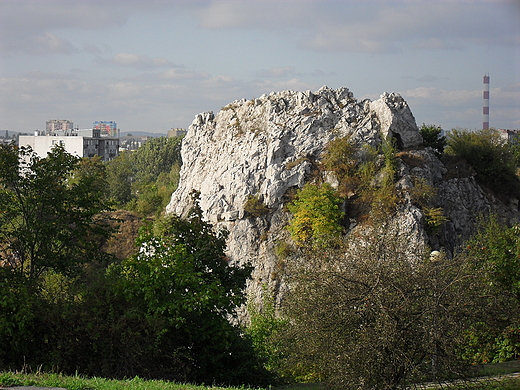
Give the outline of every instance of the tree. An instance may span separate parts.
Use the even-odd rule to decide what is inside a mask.
[[[289,264],[288,273],[291,290],[287,296],[285,314],[290,324],[284,338],[288,346],[287,366],[292,368],[294,376],[326,381],[332,388],[351,389],[393,389],[422,381],[439,380],[461,375],[464,364],[457,353],[464,340],[464,331],[472,324],[492,313],[508,309],[511,305],[501,305],[499,299],[489,300],[481,290],[481,278],[462,259],[450,259],[441,254],[414,262],[409,255],[401,250],[403,238],[396,235],[384,225],[369,230],[358,230],[350,235],[345,246],[335,250],[329,248],[309,251],[299,259]]]
[[[423,138],[424,146],[432,148],[435,154],[439,157],[444,153],[444,148],[446,147],[447,143],[446,137],[441,135],[442,133],[442,129],[440,126],[432,125],[427,125],[423,123],[423,124],[419,130],[421,135]]]
[[[99,252],[99,241],[94,237],[107,237],[108,229],[96,216],[108,208],[103,201],[100,188],[97,174],[87,174],[86,164],[81,168],[80,159],[69,154],[61,147],[56,147],[44,158],[40,158],[28,147],[17,147],[13,145],[1,145],[0,150],[0,259],[9,266],[12,271],[34,282],[48,269],[65,273],[73,271],[77,264],[83,263]]]
[[[126,299],[138,314],[139,318],[146,319],[156,354],[162,360],[150,360],[164,367],[161,376],[179,380],[201,383],[238,384],[249,383],[254,384],[265,383],[268,376],[261,363],[255,355],[251,342],[242,336],[239,328],[230,323],[229,319],[235,315],[236,308],[245,302],[244,288],[252,270],[250,266],[231,265],[225,254],[227,232],[223,231],[215,232],[212,226],[202,220],[200,209],[196,206],[186,220],[172,215],[164,217],[153,226],[143,232],[138,242],[141,249],[139,253],[122,262],[119,272],[122,277],[120,287]],[[184,366],[183,377],[172,371]]]
[[[296,243],[301,244],[308,243],[314,246],[327,246],[333,241],[338,238],[343,229],[340,223],[344,213],[339,209],[340,199],[336,192],[329,184],[325,183],[320,185],[307,183],[302,189],[298,191],[294,200],[287,206],[289,210],[293,214],[293,218],[288,225],[288,229]]]
[[[181,162],[180,150],[183,137],[161,137],[155,138],[148,141],[135,152],[132,157],[137,180],[150,182],[156,180],[161,173],[169,173],[173,165]]]
[[[66,291],[71,282],[79,276],[82,264],[106,259],[100,247],[111,231],[99,216],[108,208],[103,199],[103,169],[98,160],[82,160],[69,154],[61,147],[56,147],[44,158],[40,158],[28,147],[18,147],[11,145],[0,145],[0,346],[0,366],[29,364],[43,361],[34,357],[46,349],[51,335],[63,330],[56,321],[46,321],[55,314],[54,319],[65,316],[61,302],[66,301]]]
[[[495,191],[508,195],[517,196],[520,191],[520,181],[516,174],[516,162],[510,148],[506,142],[497,131],[493,129],[480,130],[475,132],[453,129],[449,136],[446,153],[460,157],[467,161],[476,172],[476,179],[482,184],[487,186]]]
[[[517,303],[510,310],[492,318],[492,322],[480,322],[467,331],[468,344],[464,350],[464,357],[473,363],[503,362],[520,356],[520,324],[518,308],[520,307],[520,224],[508,226],[500,222],[496,216],[481,217],[478,231],[468,242],[463,254],[472,259],[473,268],[483,274],[485,291],[492,295],[502,294],[512,296]]]
[[[107,163],[107,178],[109,183],[108,190],[110,198],[116,201],[119,206],[136,212],[143,216],[158,214],[163,211],[178,183],[181,164],[180,150],[182,137],[161,137],[150,140],[134,152],[124,152],[113,160]]]
[[[135,174],[133,170],[131,152],[124,151],[114,159],[106,163],[106,171],[108,187],[107,186],[108,197],[114,200],[118,205],[122,206],[130,202],[133,196],[132,191],[132,184],[135,179]]]

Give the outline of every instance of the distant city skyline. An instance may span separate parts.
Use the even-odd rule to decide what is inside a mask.
[[[101,118],[114,119],[123,134],[141,131],[166,134],[171,128],[187,128],[198,113],[218,110],[234,100],[252,99],[271,92],[285,90],[315,91],[324,85],[334,88],[348,87],[357,99],[378,99],[383,92],[398,92],[408,102],[418,124],[435,124],[446,130],[456,127],[478,129],[483,127],[482,75],[490,75],[489,104],[489,127],[506,129],[520,129],[520,2],[515,0],[391,0],[147,0],[107,0],[103,2],[78,0],[0,0],[0,131],[28,132],[44,128],[47,120],[68,119],[81,128],[88,128]]]

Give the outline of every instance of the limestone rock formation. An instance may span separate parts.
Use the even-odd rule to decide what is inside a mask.
[[[347,88],[332,89],[324,87],[315,92],[284,91],[261,96],[256,99],[235,101],[222,108],[216,116],[210,111],[197,115],[184,139],[181,152],[183,161],[178,189],[174,193],[167,208],[168,213],[185,214],[190,206],[190,194],[192,190],[200,191],[200,204],[205,218],[218,227],[225,227],[229,230],[228,251],[231,260],[239,263],[251,262],[255,268],[249,291],[261,295],[261,286],[267,284],[276,289],[282,288],[280,274],[283,268],[280,244],[289,239],[285,227],[290,217],[284,206],[288,199],[287,195],[293,188],[301,188],[310,177],[326,146],[332,139],[349,135],[353,143],[377,146],[386,138],[395,138],[402,155],[399,160],[397,185],[402,195],[399,211],[392,224],[405,238],[411,254],[426,246],[451,253],[472,231],[478,212],[495,210],[520,221],[518,205],[502,205],[481,189],[471,175],[448,175],[449,169],[442,164],[430,149],[422,147],[422,139],[409,106],[400,95],[384,93],[377,101],[358,101]],[[424,212],[413,203],[410,194],[419,179],[437,189],[436,207],[442,207],[448,220],[438,234],[432,235],[425,230]],[[247,212],[247,201],[252,198],[264,204],[265,211],[259,214]]]

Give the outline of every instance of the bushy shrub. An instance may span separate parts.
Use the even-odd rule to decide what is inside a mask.
[[[252,339],[253,346],[263,361],[266,369],[279,375],[283,375],[283,349],[281,344],[279,335],[284,332],[287,326],[287,321],[280,317],[277,313],[275,302],[275,295],[265,284],[262,288],[262,296],[259,303],[256,296],[251,296],[248,300],[247,308],[250,319],[250,324],[245,330],[246,334]]]
[[[293,239],[298,245],[308,245],[316,247],[328,246],[336,240],[343,230],[340,222],[344,215],[339,206],[341,201],[337,193],[329,184],[325,183],[320,185],[308,183],[302,189],[297,192],[296,197],[287,207],[294,216],[287,227],[290,232]]]
[[[269,209],[257,196],[249,195],[244,205],[244,212],[249,215],[255,217],[260,217],[268,213]]]
[[[430,233],[437,233],[439,229],[448,219],[444,216],[444,212],[442,208],[428,207],[424,207],[423,211],[425,216],[426,230]]]
[[[423,124],[419,130],[421,135],[423,139],[424,146],[432,148],[437,157],[441,157],[447,144],[446,137],[441,135],[442,133],[442,129],[440,126],[432,125],[427,125],[423,123]]]
[[[508,195],[512,195],[517,196],[520,192],[520,181],[516,174],[516,162],[510,147],[497,131],[493,129],[479,130],[475,132],[453,129],[448,138],[448,144],[445,152],[448,154],[459,156],[466,160],[476,172],[476,177],[479,182],[494,191]]]

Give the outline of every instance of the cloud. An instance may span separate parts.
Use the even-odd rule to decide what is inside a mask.
[[[404,76],[403,75],[402,79],[416,80],[414,81],[425,83],[434,83],[441,80],[447,80],[450,78],[446,77],[441,77],[434,75],[427,74],[419,77],[411,76],[410,75]]]
[[[120,52],[113,56],[108,62],[113,64],[122,66],[127,67],[133,67],[138,69],[159,68],[174,66],[174,64],[164,58],[151,58],[145,55],[140,55],[133,53]]]
[[[268,93],[272,91],[292,90],[297,91],[315,90],[320,87],[315,85],[307,83],[298,78],[293,78],[288,80],[282,81],[278,81],[274,82],[270,80],[267,80],[256,82],[256,88],[262,93]]]
[[[410,89],[402,93],[403,97],[406,99],[414,99],[428,101],[437,105],[448,106],[466,104],[475,102],[479,99],[482,99],[482,92],[479,90],[474,91],[460,90],[454,90],[450,91],[432,87],[419,87],[414,89]]]
[[[66,40],[59,38],[53,33],[47,32],[42,36],[38,36],[34,38],[33,52],[39,54],[71,54],[78,51],[71,43]]]
[[[472,129],[482,127],[482,111],[483,99],[481,90],[447,90],[431,87],[419,87],[405,91],[401,94],[408,102],[415,116],[425,122],[438,124],[448,129],[460,126]],[[502,88],[490,88],[490,122],[493,127],[502,128],[510,128],[520,125],[518,114],[520,107],[520,83],[508,85]]]
[[[162,78],[170,80],[201,80],[209,78],[210,76],[207,72],[199,72],[191,71],[180,68],[172,68],[160,74]]]
[[[275,78],[292,76],[296,74],[294,66],[289,66],[285,67],[276,67],[268,69],[262,69],[254,72],[253,74],[255,77],[264,78]]]
[[[199,17],[201,26],[205,28],[216,29],[223,29],[247,27],[248,28],[268,28],[275,25],[279,28],[290,27],[297,25],[304,19],[307,19],[313,14],[307,11],[313,2],[305,0],[288,0],[284,1],[270,0],[254,1],[256,0],[213,0],[206,6],[202,6],[197,13]]]
[[[330,0],[315,1],[305,0],[280,1],[220,0],[211,2],[206,6],[202,6],[198,14],[201,27],[213,29],[259,29],[282,33],[289,31],[298,31],[301,47],[319,51],[359,52],[374,53],[397,53],[406,50],[463,50],[472,44],[495,44],[516,47],[520,44],[520,30],[518,23],[520,8],[511,0],[479,0],[475,1],[459,0],[441,0],[433,2],[428,0],[402,1],[387,1],[379,0],[369,1],[353,0],[348,3]]]
[[[65,38],[67,29],[82,30],[104,29],[122,25],[126,22],[129,12],[122,9],[118,12],[112,12],[111,7],[101,2],[89,2],[74,0],[63,1],[57,0],[40,1],[36,0],[19,0],[15,1],[0,1],[0,50],[5,53],[18,52],[35,55],[50,54],[69,54],[78,50]]]

